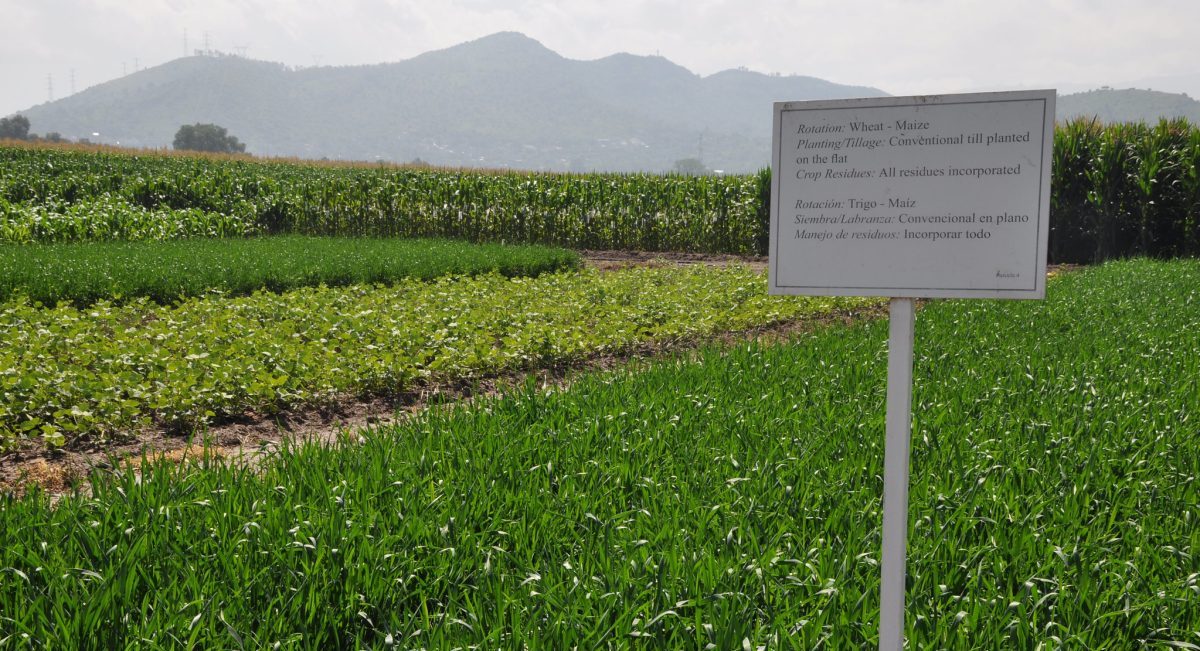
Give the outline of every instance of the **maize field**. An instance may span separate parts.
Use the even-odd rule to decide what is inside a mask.
[[[61,242],[87,240],[235,237],[274,234],[392,237],[446,237],[475,241],[534,243],[582,249],[616,249],[765,255],[768,242],[770,173],[721,177],[643,174],[567,174],[402,168],[376,165],[318,165],[293,162],[33,147],[0,146],[0,242]],[[1078,119],[1058,126],[1054,140],[1050,251],[1051,263],[1081,263],[1133,256],[1193,256],[1200,253],[1200,129],[1185,121],[1106,125]]]

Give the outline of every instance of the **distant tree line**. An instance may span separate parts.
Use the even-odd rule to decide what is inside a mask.
[[[27,118],[19,114],[1,119],[0,120],[0,138],[8,139],[23,140],[27,139],[29,135],[30,123]]]
[[[62,142],[67,141],[57,132],[50,132],[40,137],[30,132],[30,121],[26,117],[19,114],[0,119],[0,139],[45,141],[54,142]]]
[[[224,128],[217,125],[196,123],[192,125],[182,125],[174,136],[173,147],[177,150],[224,153],[244,153],[246,146]],[[70,142],[58,132],[49,132],[42,137],[30,132],[31,124],[28,118],[19,114],[0,118],[0,140],[44,141],[49,142]],[[87,139],[81,139],[80,143],[87,143]]]
[[[197,123],[192,125],[182,125],[175,135],[173,143],[173,147],[177,150],[223,153],[245,153],[245,144],[240,142],[236,137],[228,134],[226,128],[213,124],[205,124]]]

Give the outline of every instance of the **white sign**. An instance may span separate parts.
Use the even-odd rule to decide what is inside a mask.
[[[769,276],[771,294],[968,298],[1044,298],[1055,96],[1052,90],[775,103]]]

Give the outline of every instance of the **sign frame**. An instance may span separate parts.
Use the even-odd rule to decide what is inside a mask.
[[[771,203],[770,207],[769,294],[831,296],[880,296],[884,297],[1042,299],[1045,295],[1045,272],[1048,247],[1050,191],[1055,102],[1055,90],[1018,91],[788,102],[775,102],[773,107]],[[1031,277],[1032,286],[1019,288],[977,287],[960,287],[951,282],[940,285],[888,284],[897,277],[894,273],[870,285],[857,284],[833,285],[828,284],[796,285],[783,278],[780,269],[781,259],[786,256],[786,247],[782,245],[783,218],[787,215],[780,203],[785,192],[795,196],[795,179],[787,179],[784,173],[783,114],[802,111],[828,114],[844,112],[849,115],[866,110],[884,109],[894,113],[895,117],[907,118],[924,110],[949,107],[965,110],[972,106],[1015,103],[1040,104],[1041,124],[1029,125],[1031,148],[1034,139],[1040,140],[1040,154],[1038,162],[1038,196],[1036,200],[1036,222],[1022,227],[1037,232],[1021,234],[1036,240],[1033,269],[1020,268],[1019,272]],[[854,152],[858,167],[875,167],[871,152]],[[853,249],[846,248],[848,256],[837,264],[868,264],[852,257]],[[957,277],[952,267],[941,274],[950,282]],[[879,186],[882,180],[871,180],[872,184]],[[894,185],[904,186],[898,180]]]

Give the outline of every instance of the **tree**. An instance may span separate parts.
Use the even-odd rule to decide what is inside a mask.
[[[226,153],[236,153],[245,151],[245,144],[238,141],[236,137],[227,134],[227,129],[214,124],[202,124],[198,123],[193,125],[182,125],[175,135],[173,143],[174,150],[183,150]]]
[[[20,114],[0,119],[0,139],[9,139],[24,140],[29,137],[29,133],[30,123],[28,119]]]

